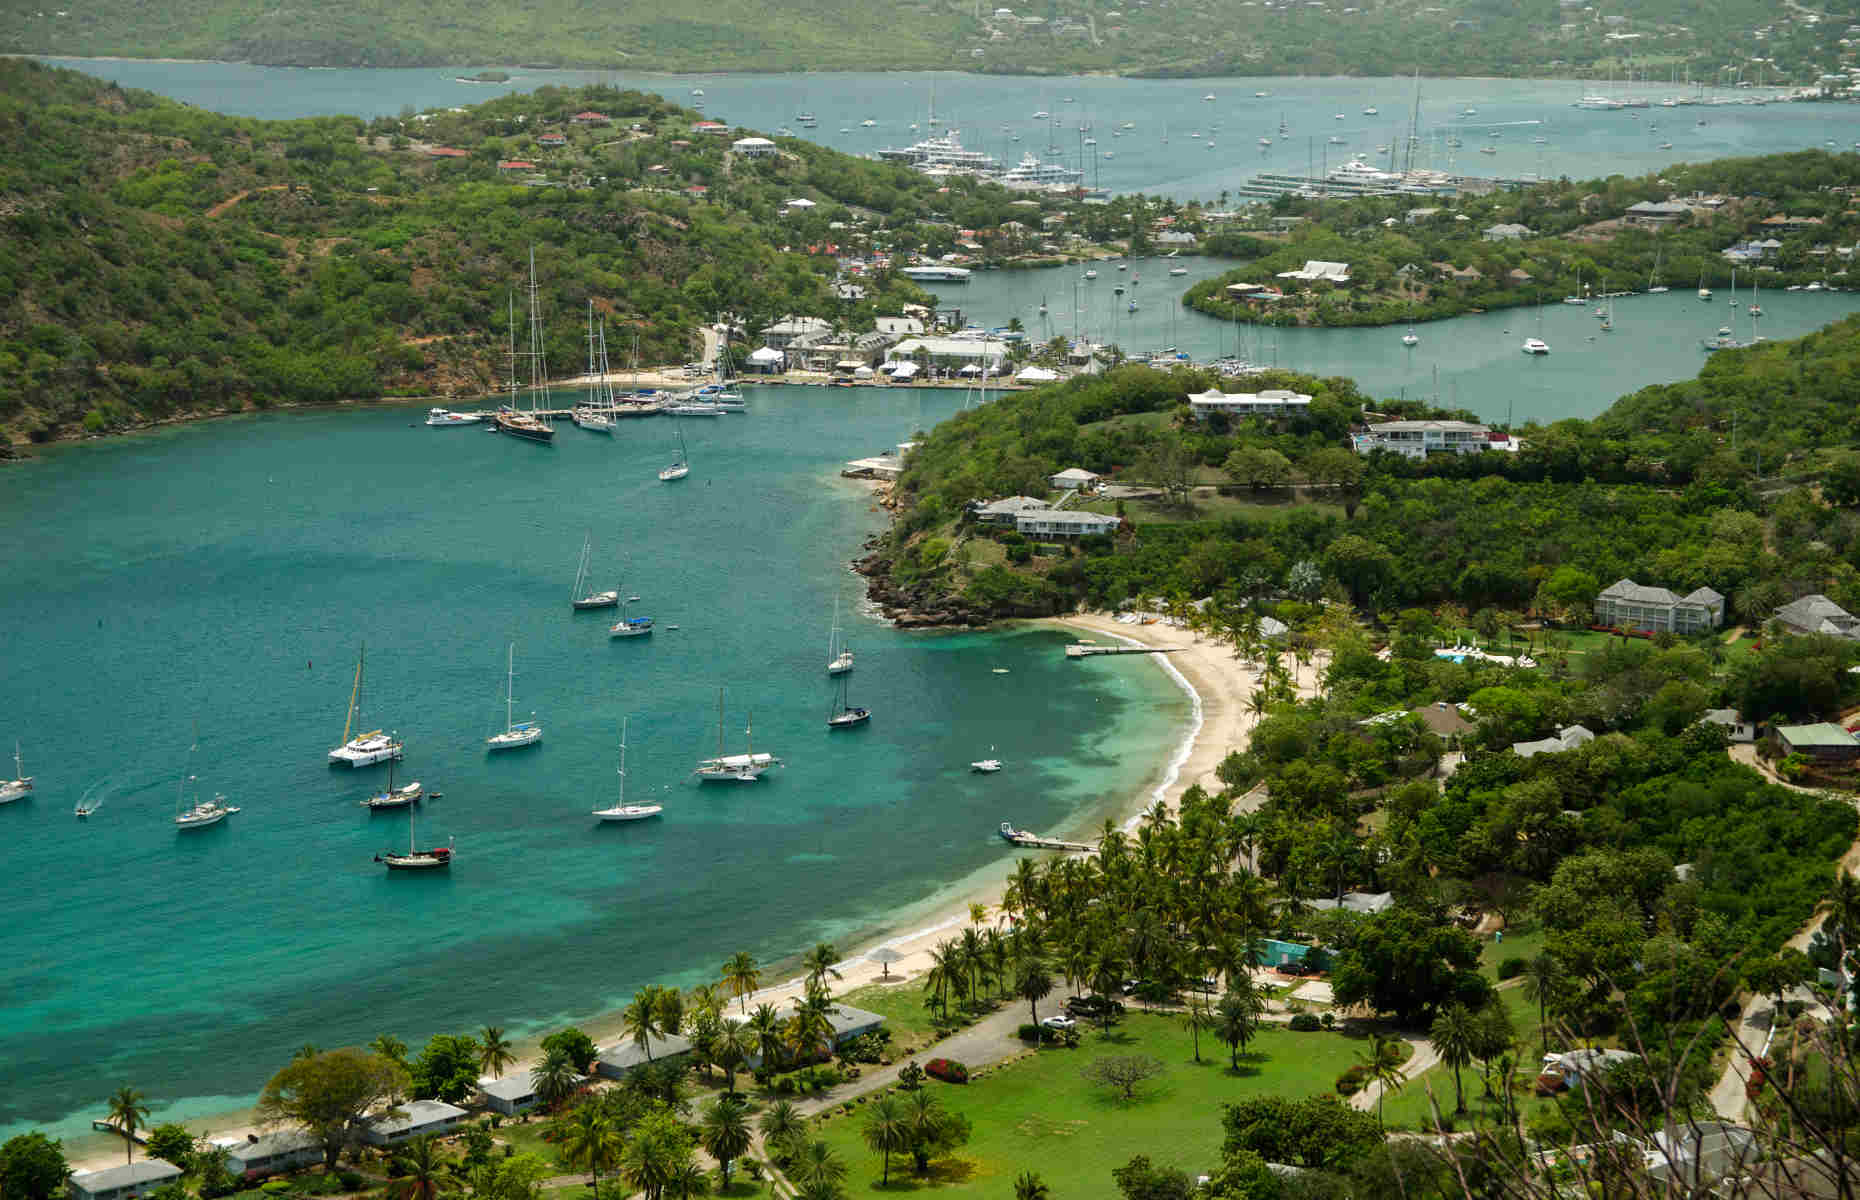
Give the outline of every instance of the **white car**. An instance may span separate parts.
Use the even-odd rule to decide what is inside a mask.
[[[1040,1025],[1044,1027],[1059,1030],[1067,1030],[1075,1028],[1078,1023],[1072,1017],[1061,1014],[1056,1014],[1040,1020]]]

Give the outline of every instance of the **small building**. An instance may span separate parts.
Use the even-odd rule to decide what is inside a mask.
[[[584,111],[574,115],[569,119],[574,123],[584,125],[605,125],[609,123],[609,116],[596,111]]]
[[[1724,597],[1710,588],[1701,587],[1683,598],[1664,588],[1639,585],[1625,577],[1599,593],[1593,606],[1596,623],[1626,629],[1687,635],[1719,627],[1723,620]]]
[[[1095,487],[1100,478],[1098,474],[1079,468],[1068,468],[1049,477],[1049,484],[1057,490],[1080,491],[1090,491]]]
[[[1580,725],[1571,725],[1560,729],[1555,737],[1512,744],[1511,750],[1521,758],[1530,758],[1542,753],[1559,753],[1577,748],[1594,740],[1595,734]]]
[[[879,332],[898,337],[921,335],[925,332],[924,322],[919,317],[905,316],[880,316],[875,319],[875,329]]]
[[[1492,448],[1490,428],[1481,424],[1455,420],[1402,420],[1369,424],[1367,433],[1354,437],[1354,447],[1359,454],[1367,455],[1379,449],[1416,459],[1423,459],[1434,453],[1478,453]]]
[[[1421,207],[1407,210],[1404,217],[1405,224],[1415,224],[1430,221],[1440,216],[1443,210],[1438,207]]]
[[[479,1078],[477,1087],[482,1104],[493,1111],[506,1115],[516,1115],[527,1111],[540,1102],[536,1092],[533,1074],[527,1070],[519,1073],[499,1078]],[[586,1082],[586,1076],[576,1075],[574,1081],[577,1087]]]
[[[1197,246],[1197,237],[1193,232],[1182,230],[1169,230],[1156,234],[1155,239],[1156,245],[1183,248]]]
[[[1338,910],[1373,916],[1387,910],[1395,904],[1391,892],[1376,893],[1346,892],[1341,899],[1318,899],[1307,901],[1307,907],[1319,910]]]
[[[503,160],[498,162],[497,167],[499,172],[520,171],[532,171],[536,170],[536,164],[525,160]]]
[[[128,1200],[146,1195],[171,1182],[178,1181],[183,1173],[179,1167],[160,1159],[146,1159],[96,1171],[73,1173],[68,1182],[68,1193],[72,1200]]]
[[[1488,242],[1517,241],[1530,236],[1532,232],[1527,226],[1517,223],[1500,223],[1483,230],[1483,239]]]
[[[694,123],[691,128],[692,133],[707,135],[721,135],[728,132],[728,126],[720,122],[706,120]]]
[[[1020,534],[1042,538],[1073,538],[1114,533],[1121,525],[1121,518],[1096,513],[1057,509],[1023,511],[1015,516],[1015,528]]]
[[[567,145],[567,139],[564,134],[552,132],[539,135],[537,139],[539,145],[547,147],[561,147]]]
[[[1192,416],[1198,421],[1205,422],[1217,412],[1233,417],[1281,418],[1309,411],[1312,396],[1281,389],[1271,389],[1257,393],[1224,393],[1216,388],[1187,396]]]
[[[1595,1081],[1620,1064],[1641,1058],[1633,1052],[1616,1048],[1582,1048],[1559,1054],[1544,1055],[1542,1070],[1536,1082],[1536,1089],[1541,1095],[1580,1086],[1585,1078]]]
[[[1059,379],[1058,373],[1049,369],[1034,365],[1029,365],[1016,374],[1014,378],[1017,383],[1034,385],[1054,382]]]
[[[399,1107],[401,1115],[376,1118],[366,1124],[362,1132],[362,1139],[371,1145],[380,1146],[396,1145],[414,1138],[450,1132],[468,1117],[466,1110],[444,1102],[428,1099],[410,1101]]]
[[[1007,358],[1007,343],[998,339],[923,336],[910,338],[894,346],[893,359],[914,359],[921,352],[933,366],[958,367],[972,363],[986,367],[991,374],[1001,374]]]
[[[752,158],[772,158],[778,155],[778,147],[771,139],[751,136],[735,140],[731,147],[732,152],[740,156]]]
[[[788,315],[764,329],[761,334],[765,345],[778,349],[785,349],[799,342],[830,336],[833,329],[832,322],[820,317]]]
[[[1308,282],[1324,281],[1337,285],[1344,285],[1350,282],[1349,268],[1347,263],[1318,260],[1307,260],[1302,268],[1278,273],[1276,277]]]
[[[634,1070],[651,1062],[681,1060],[690,1054],[692,1047],[688,1039],[678,1035],[655,1035],[649,1039],[650,1057],[645,1049],[631,1039],[598,1049],[595,1067],[596,1074],[605,1078],[623,1080]]]
[[[1860,757],[1860,739],[1838,724],[1824,722],[1815,724],[1778,726],[1772,731],[1778,747],[1784,754],[1801,754],[1805,757],[1828,762],[1852,761]]]
[[[1736,1175],[1756,1161],[1760,1154],[1751,1130],[1723,1121],[1678,1121],[1671,1132],[1664,1128],[1657,1130],[1647,1144],[1644,1161],[1649,1177],[1656,1180],[1678,1179],[1685,1190],[1698,1189],[1713,1190],[1716,1183]]]
[[[1716,725],[1724,729],[1729,740],[1735,744],[1744,744],[1753,743],[1756,739],[1756,732],[1754,723],[1746,721],[1740,712],[1733,708],[1707,710],[1700,719],[1700,723]]]
[[[303,1130],[280,1130],[224,1144],[229,1153],[227,1166],[233,1176],[274,1174],[296,1170],[323,1162],[324,1148],[313,1136]]]
[[[970,504],[970,513],[978,523],[997,526],[1013,527],[1018,516],[1024,512],[1050,509],[1051,505],[1045,500],[1027,496],[1011,496],[1003,499],[987,502],[976,501]]]
[[[1624,223],[1631,225],[1653,229],[1666,228],[1685,220],[1689,217],[1691,210],[1686,204],[1672,201],[1663,202],[1643,201],[1630,206],[1624,214]]]
[[[1451,744],[1456,744],[1461,737],[1474,730],[1475,726],[1454,703],[1447,701],[1438,701],[1433,704],[1413,710],[1412,715],[1418,716],[1432,733]]]
[[[1773,620],[1792,632],[1821,634],[1851,639],[1860,638],[1860,621],[1823,594],[1811,594],[1799,598],[1775,610]]]

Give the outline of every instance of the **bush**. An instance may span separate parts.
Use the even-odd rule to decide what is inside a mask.
[[[841,1082],[844,1076],[838,1069],[829,1065],[815,1065],[782,1074],[772,1076],[768,1085],[778,1095],[784,1096],[825,1090]]]
[[[955,1060],[943,1058],[936,1058],[929,1061],[924,1068],[926,1074],[948,1083],[965,1084],[969,1081],[969,1072],[965,1065]]]
[[[1032,1023],[1020,1023],[1017,1032],[1018,1036],[1022,1041],[1040,1042],[1045,1039],[1045,1030],[1039,1025]]]
[[[1320,1016],[1320,1021],[1323,1028],[1328,1031],[1334,1028],[1335,1024],[1335,1015],[1330,1011],[1325,1011]]]
[[[1289,1022],[1289,1028],[1295,1032],[1315,1032],[1321,1028],[1321,1023],[1316,1015],[1302,1012],[1294,1015]]]
[[[1502,981],[1514,978],[1523,973],[1527,966],[1527,960],[1521,956],[1509,956],[1502,960],[1497,969],[1497,978]]]
[[[1362,1090],[1365,1085],[1366,1068],[1359,1063],[1348,1068],[1336,1079],[1335,1090],[1339,1095],[1347,1097],[1353,1095]]]

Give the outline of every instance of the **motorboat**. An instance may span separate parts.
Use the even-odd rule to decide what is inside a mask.
[[[1169,275],[1174,276],[1184,276],[1188,274],[1188,269],[1185,267],[1177,266],[1169,269]]]
[[[724,411],[720,406],[712,403],[687,402],[672,405],[666,410],[670,415],[685,417],[720,417]]]
[[[1411,329],[1401,337],[1402,345],[1412,347],[1418,344],[1419,340],[1418,336]]]
[[[451,411],[441,407],[434,407],[429,410],[425,424],[434,427],[448,427],[475,424],[480,421],[480,415],[475,413],[462,413]]]
[[[1548,344],[1539,337],[1530,337],[1525,339],[1522,346],[1522,352],[1531,355],[1546,355],[1550,352]]]
[[[627,721],[623,718],[622,736],[619,747],[620,754],[617,772],[619,779],[619,790],[616,805],[606,808],[593,810],[593,815],[603,822],[626,822],[647,819],[661,815],[664,806],[656,804],[627,804],[625,796],[626,770],[625,762]]]
[[[1003,765],[1001,760],[991,758],[970,762],[971,771],[977,773],[995,773],[1001,770]]]
[[[494,752],[526,747],[533,745],[540,741],[543,735],[543,728],[533,720],[520,723],[513,722],[514,686],[514,642],[508,646],[507,657],[506,730],[486,739],[487,750]]]

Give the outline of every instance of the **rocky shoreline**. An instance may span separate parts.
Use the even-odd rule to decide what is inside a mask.
[[[866,579],[868,599],[879,608],[884,618],[900,629],[982,629],[990,627],[995,619],[992,615],[973,611],[965,607],[953,597],[930,595],[900,587],[890,577],[890,558],[885,549],[885,535],[880,534],[867,539],[862,548],[866,552],[852,563],[854,571]],[[884,507],[891,508],[888,497]]]

